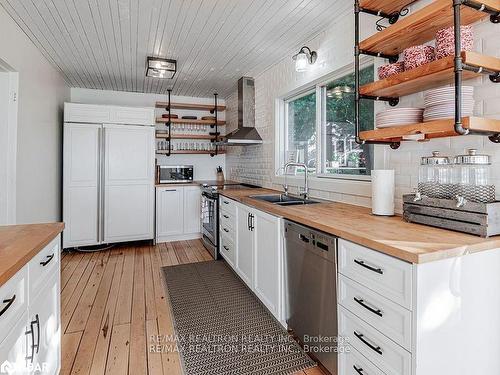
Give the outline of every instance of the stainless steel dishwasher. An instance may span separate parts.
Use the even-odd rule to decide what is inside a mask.
[[[333,374],[337,374],[337,357],[335,341],[338,335],[337,314],[336,283],[337,277],[336,256],[337,238],[318,231],[289,221],[285,221],[285,241],[286,319],[288,327],[304,346],[309,346],[308,352]]]

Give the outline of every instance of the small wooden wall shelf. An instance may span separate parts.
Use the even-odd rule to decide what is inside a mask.
[[[383,0],[361,0],[360,5],[362,8],[371,10],[377,12],[382,12],[388,14],[392,14],[398,12],[417,0],[395,0],[391,1]]]
[[[403,137],[420,134],[424,135],[426,140],[434,138],[438,138],[455,136],[459,136],[454,129],[454,119],[446,119],[444,120],[438,120],[408,125],[360,132],[360,138],[365,141],[386,142],[395,142],[404,141]],[[500,120],[477,117],[464,117],[462,120],[464,128],[469,130],[475,134],[485,133],[487,135],[493,133],[500,133]]]
[[[170,107],[172,108],[170,109],[192,110],[207,111],[213,112],[215,107],[213,106],[215,105],[194,104],[186,103],[171,103]],[[162,108],[167,109],[168,107],[168,102],[156,102],[156,108]],[[226,106],[217,105],[217,111],[219,112],[224,111],[226,110]]]
[[[360,94],[367,95],[385,97],[398,97],[407,95],[452,83],[454,82],[454,56],[449,56],[407,71],[392,76],[360,87]],[[473,52],[462,52],[462,58],[464,63],[472,66],[485,68],[496,71],[500,71],[500,59]],[[464,80],[481,76],[481,74],[470,71],[464,70],[462,74]]]
[[[215,138],[213,137],[215,136],[206,134],[206,135],[183,134],[182,134],[172,134],[170,139],[184,139],[205,140],[210,140]],[[158,139],[168,139],[168,135],[166,134],[157,134],[156,137]]]
[[[198,150],[174,150],[170,152],[171,156],[173,154],[213,154],[216,152],[214,150],[210,151]],[[156,153],[159,154],[168,154],[168,151],[161,150],[157,150]],[[221,150],[217,151],[217,154],[224,154],[227,152],[223,151],[219,151]]]
[[[415,45],[422,44],[430,40],[434,39],[436,32],[440,29],[453,26],[453,9],[451,0],[435,0],[430,4],[412,14],[408,15],[392,25],[372,36],[360,42],[359,46],[361,50],[388,55],[396,55],[402,52],[406,48]],[[487,13],[481,12],[466,6],[462,6],[461,15],[461,25],[467,25],[488,17]],[[500,0],[481,0],[482,3],[496,10],[500,11]],[[390,4],[392,2],[380,0],[380,3]]]
[[[206,125],[215,125],[215,121],[213,120],[203,120],[183,119],[171,119],[171,124],[185,124]],[[158,123],[167,123],[169,122],[168,118],[163,118],[161,117],[156,119],[157,124]],[[220,126],[226,125],[226,121],[220,120],[216,123]]]

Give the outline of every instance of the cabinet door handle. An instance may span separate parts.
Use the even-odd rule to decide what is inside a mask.
[[[31,322],[31,329],[34,333],[34,329],[33,327],[36,323],[37,329],[37,344],[35,344],[36,351],[37,355],[39,351],[40,339],[40,326],[39,315],[37,314],[36,313],[35,320]],[[33,332],[33,336],[34,338],[34,334]]]
[[[363,368],[359,368],[355,365],[353,365],[354,370],[360,375],[365,375],[364,372]]]
[[[229,204],[229,202],[224,200],[223,203],[227,205]]]
[[[224,232],[228,233],[229,231],[227,228],[223,228]]]
[[[356,259],[354,259],[354,262],[359,265],[365,268],[382,275],[383,274],[383,270],[381,268],[377,268],[366,264],[365,261]]]
[[[250,213],[248,213],[247,218],[247,224],[248,230],[251,230],[250,217]]]
[[[175,192],[178,190],[174,189],[166,189],[168,190],[164,190],[164,192]]]
[[[40,265],[44,266],[44,267],[48,265],[52,260],[53,259],[55,254],[54,253],[52,254],[48,256],[47,255],[47,260],[45,261],[40,262]]]
[[[6,303],[7,304],[0,312],[0,316],[2,316],[11,306],[14,302],[16,298],[16,297],[15,293],[12,298],[3,300],[2,303]]]
[[[354,334],[357,338],[371,349],[381,355],[383,354],[382,349],[378,346],[373,345],[367,341],[364,337],[364,335],[354,331]]]
[[[354,297],[354,301],[356,302],[363,307],[373,313],[381,317],[383,317],[382,311],[379,309],[375,309],[367,305],[364,300],[360,298]]]
[[[224,245],[223,248],[227,251],[229,251],[229,248],[228,247]]]
[[[224,218],[229,219],[229,216],[225,214],[223,216]]]
[[[255,228],[254,223],[254,215],[252,214],[250,214],[251,218],[251,228],[250,228],[252,232]]]

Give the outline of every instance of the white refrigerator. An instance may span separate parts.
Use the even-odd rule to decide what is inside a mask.
[[[74,123],[65,121],[64,128],[63,172],[63,219],[66,225],[63,235],[63,247],[68,248],[138,240],[154,239],[154,193],[155,155],[155,126],[118,124]]]

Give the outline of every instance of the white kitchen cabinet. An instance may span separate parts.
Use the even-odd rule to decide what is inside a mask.
[[[201,213],[201,192],[199,186],[180,186],[173,185],[169,186],[156,187],[156,242],[164,242],[193,239],[201,237],[200,231]]]
[[[282,228],[282,219],[239,203],[225,197],[220,197],[221,217],[220,224],[221,254],[228,263],[268,309],[278,320],[282,320],[283,298],[283,260],[282,251],[283,247]],[[223,245],[228,246],[226,250]]]
[[[281,234],[281,220],[274,216],[270,215],[258,210],[254,210],[255,241],[254,262],[254,291],[261,300],[272,313],[276,316],[280,316],[280,299],[282,283],[282,258],[281,245],[282,241]]]
[[[244,205],[239,205],[237,211],[237,224],[238,230],[236,260],[236,271],[245,283],[251,288],[253,288],[253,279],[254,261],[255,243],[254,210]]]
[[[139,125],[148,125],[150,126],[155,124],[154,107],[133,107],[117,106],[101,105],[74,103],[65,103],[64,108],[64,122],[83,123],[99,123],[103,124],[107,123]]]
[[[0,322],[6,321],[10,324],[3,327],[0,333],[0,364],[5,366],[2,373],[17,374],[42,374],[55,375],[59,373],[61,365],[61,356],[60,269],[59,253],[61,237],[57,236],[8,281],[0,287],[0,290],[7,290],[12,283],[19,284],[21,279],[25,283],[24,292],[16,291],[16,302],[24,301],[21,312],[17,310],[14,302],[0,317]],[[46,254],[52,254],[53,250],[58,253],[49,259]],[[17,311],[14,319],[9,315],[10,311]],[[2,303],[2,309],[7,307]]]
[[[183,229],[184,233],[188,234],[191,233],[200,233],[201,215],[201,189],[197,186],[186,186],[183,188],[184,192],[184,208]]]
[[[58,365],[60,362],[60,336],[58,320],[60,315],[59,290],[58,274],[53,274],[52,276],[30,303],[29,314],[30,321],[34,322],[35,332],[35,340],[38,346],[35,357],[35,367],[43,368],[43,374],[48,374],[53,375],[58,373]]]
[[[64,125],[63,178],[63,219],[66,225],[63,238],[65,247],[72,247],[98,244],[99,240],[98,225],[100,165],[100,147],[101,125],[93,124],[72,124],[68,123]]]
[[[0,365],[6,366],[1,369],[1,373],[12,374],[29,374],[28,366],[31,362],[31,360],[26,358],[31,355],[31,341],[26,332],[29,326],[27,312],[25,312],[19,316],[15,323],[15,325],[11,326],[10,331],[0,344]]]
[[[127,125],[79,123],[65,123],[64,128],[63,195],[63,219],[66,225],[63,235],[64,248],[137,240],[154,239],[154,150],[155,132],[154,127]]]
[[[150,127],[123,125],[105,124],[104,129],[104,236],[104,242],[121,242],[135,240],[153,239],[154,235],[154,135],[154,128]]]

